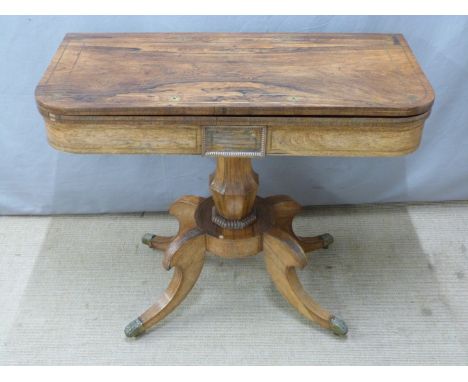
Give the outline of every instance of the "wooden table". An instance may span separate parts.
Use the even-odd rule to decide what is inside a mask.
[[[252,170],[251,159],[271,155],[308,156],[395,156],[410,153],[418,147],[424,123],[428,116],[434,99],[433,92],[402,34],[255,34],[155,33],[150,34],[67,34],[36,89],[36,100],[47,127],[49,143],[57,149],[76,153],[189,154],[216,157],[216,169],[210,178],[211,197],[185,196],[174,202],[169,211],[180,222],[178,234],[170,238],[146,233],[141,240],[150,247],[164,252],[163,266],[167,269],[175,268],[174,276],[160,300],[127,326],[125,332],[130,338],[139,335],[169,314],[188,295],[202,269],[206,252],[228,258],[251,256],[263,251],[267,269],[278,290],[304,316],[339,335],[348,333],[344,321],[325,310],[303,288],[295,271],[307,264],[306,252],[328,247],[334,240],[330,234],[302,238],[293,232],[292,220],[302,207],[286,195],[257,197],[258,175]]]

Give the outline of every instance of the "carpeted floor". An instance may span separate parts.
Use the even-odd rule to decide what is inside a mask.
[[[303,236],[331,232],[336,240],[330,249],[311,253],[309,266],[299,273],[303,284],[322,305],[346,320],[350,330],[347,339],[339,338],[302,318],[275,290],[264,268],[262,255],[242,260],[231,260],[209,257],[198,283],[181,306],[150,332],[137,340],[124,338],[123,327],[155,301],[172,276],[161,267],[161,253],[149,249],[139,242],[143,232],[173,234],[177,227],[176,220],[165,214],[35,217],[0,217],[0,364],[149,365],[344,365],[468,364],[468,201],[441,204],[344,206],[311,208],[295,219],[295,231]]]

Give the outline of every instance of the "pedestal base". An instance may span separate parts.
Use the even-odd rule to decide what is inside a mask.
[[[302,207],[288,196],[279,195],[265,198],[256,197],[254,205],[256,217],[255,222],[245,228],[235,229],[221,228],[212,221],[213,199],[194,196],[185,196],[173,203],[169,212],[179,220],[179,231],[174,237],[165,237],[149,234],[144,235],[142,241],[151,248],[164,251],[163,266],[167,269],[175,268],[174,274],[169,286],[158,301],[125,328],[125,334],[129,337],[135,337],[141,334],[161,320],[180,304],[196,282],[203,267],[205,254],[209,253],[228,258],[235,258],[256,255],[263,250],[267,270],[280,293],[304,316],[339,335],[345,335],[347,331],[346,323],[323,308],[305,291],[296,274],[296,268],[302,269],[307,263],[305,252],[328,247],[333,241],[333,237],[329,234],[312,237],[298,237],[292,230],[292,220]]]

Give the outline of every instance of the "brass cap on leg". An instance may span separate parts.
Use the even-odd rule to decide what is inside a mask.
[[[324,243],[323,248],[326,249],[334,242],[334,239],[332,235],[328,233],[326,233],[319,236],[320,238]]]
[[[341,319],[337,317],[333,316],[330,319],[330,328],[333,332],[335,334],[339,336],[344,336],[348,333],[348,328],[345,322]]]
[[[152,240],[156,235],[148,233],[144,234],[141,240],[144,245],[150,246]]]
[[[124,331],[126,336],[129,337],[136,337],[144,333],[145,329],[142,322],[139,318],[137,318],[129,323],[125,328]]]

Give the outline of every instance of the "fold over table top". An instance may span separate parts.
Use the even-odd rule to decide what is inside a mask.
[[[201,33],[151,33],[147,34],[67,34],[36,91],[37,101],[41,108],[56,114],[71,115],[240,115],[248,116],[269,115],[297,116],[412,116],[424,113],[430,109],[434,98],[432,90],[402,35],[370,34],[317,34],[277,33],[273,34]]]
[[[189,33],[107,34],[67,34],[35,91],[37,103],[46,123],[49,143],[60,150],[81,153],[131,153],[254,156],[273,155],[328,156],[391,156],[405,154],[415,150],[419,144],[424,123],[429,114],[434,98],[433,91],[402,35],[374,34],[308,34],[286,33],[264,34]]]

